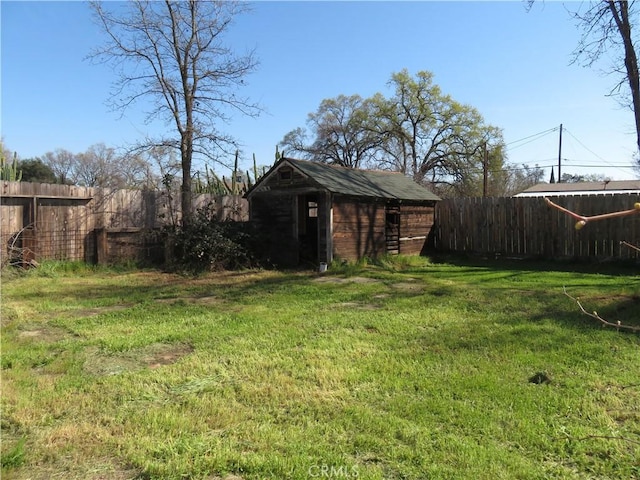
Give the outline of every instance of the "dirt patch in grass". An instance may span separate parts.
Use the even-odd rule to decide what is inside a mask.
[[[73,334],[66,330],[58,327],[44,324],[30,324],[22,326],[17,335],[20,339],[50,343],[54,343],[64,339],[73,335]]]
[[[419,293],[424,291],[424,285],[418,283],[404,282],[400,282],[392,284],[393,288],[399,291],[406,292],[412,292]]]
[[[193,352],[193,346],[185,344],[169,344],[157,343],[140,348],[114,354],[108,354],[103,352],[96,348],[87,353],[87,357],[85,361],[84,367],[87,372],[94,375],[116,375],[124,372],[141,370],[145,368],[149,368],[153,369],[172,364],[176,362],[183,357]]]
[[[91,317],[103,314],[108,313],[116,312],[125,310],[133,306],[132,304],[124,304],[120,305],[115,305],[100,307],[89,308],[83,309],[73,312],[73,317]]]
[[[320,283],[336,283],[334,284],[351,283],[361,284],[370,283],[377,283],[380,281],[372,278],[362,277],[346,277],[324,276],[320,276],[313,280],[314,281]]]
[[[84,458],[84,464],[76,464],[75,459],[63,465],[52,464],[48,467],[35,467],[27,475],[11,475],[6,478],[30,480],[49,480],[53,478],[64,478],[68,480],[132,480],[146,478],[141,471],[112,463],[107,460],[101,462],[95,463]],[[60,471],[65,471],[64,477],[60,476]]]
[[[197,295],[195,296],[185,296],[165,298],[160,298],[154,299],[155,303],[163,304],[176,305],[186,305],[190,304],[203,305],[211,305],[219,303],[223,300],[215,296],[209,295]]]
[[[158,344],[157,346],[152,346],[142,360],[148,368],[157,368],[165,365],[169,365],[175,363],[181,358],[193,352],[193,347],[185,344],[169,345]]]
[[[364,302],[344,302],[342,303],[338,303],[334,305],[337,307],[350,309],[365,310],[377,310],[381,306],[373,304]]]

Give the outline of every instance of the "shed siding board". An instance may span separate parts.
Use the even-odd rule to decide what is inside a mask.
[[[403,239],[400,240],[400,253],[404,255],[419,255],[423,251],[426,242],[426,238],[421,238],[417,237],[419,238]]]
[[[366,202],[342,197],[336,197],[333,204],[333,255],[342,259],[353,260],[364,257],[373,257],[383,254],[386,249],[385,224],[385,206],[381,203]]]
[[[435,205],[401,205],[400,210],[400,253],[407,255],[416,255],[423,252],[432,227],[433,227]]]
[[[282,180],[277,170],[265,180],[259,191],[284,190],[282,189],[290,190],[295,188],[308,187],[313,185],[306,176],[297,170],[285,165],[280,168],[285,168],[292,171],[291,179]]]
[[[434,222],[434,206],[410,206],[402,205],[400,209],[400,217],[401,237],[408,237],[427,236]]]

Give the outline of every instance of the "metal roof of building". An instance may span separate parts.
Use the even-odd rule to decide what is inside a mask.
[[[541,183],[527,189],[514,196],[519,197],[563,196],[572,195],[625,194],[632,193],[640,193],[640,180],[628,180],[624,181],[610,181],[588,182],[566,183]]]
[[[286,158],[282,160],[287,162],[326,189],[333,193],[354,196],[403,200],[422,201],[438,201],[442,199],[428,189],[420,185],[402,173],[355,169],[337,166],[316,162]]]

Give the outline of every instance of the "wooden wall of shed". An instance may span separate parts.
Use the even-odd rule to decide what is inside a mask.
[[[434,224],[435,202],[431,205],[401,205],[400,210],[400,254],[415,255],[422,253],[425,248],[425,244],[430,234]]]
[[[365,257],[374,257],[384,254],[386,250],[385,219],[385,205],[381,203],[376,203],[354,200],[342,197],[335,197],[333,203],[333,256],[344,260],[355,260]]]
[[[263,250],[261,254],[266,260],[280,266],[289,267],[298,265],[298,243],[295,233],[296,223],[295,210],[296,195],[280,193],[276,195],[267,194],[263,195],[257,195],[252,198],[250,206],[250,220],[255,224],[258,231],[263,232]]]
[[[296,169],[294,169],[287,165],[282,165],[277,171],[263,181],[263,184],[260,190],[290,190],[296,188],[302,188],[311,186],[309,179]],[[285,179],[280,175],[279,171],[285,171],[290,172],[290,177]]]

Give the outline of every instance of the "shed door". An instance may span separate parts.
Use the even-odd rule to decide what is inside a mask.
[[[311,263],[315,265],[318,261],[318,210],[319,212],[318,197],[315,193],[306,195],[300,195],[298,199],[298,232],[299,258],[300,264]]]
[[[387,205],[385,209],[385,225],[386,247],[387,254],[400,254],[400,206]]]

